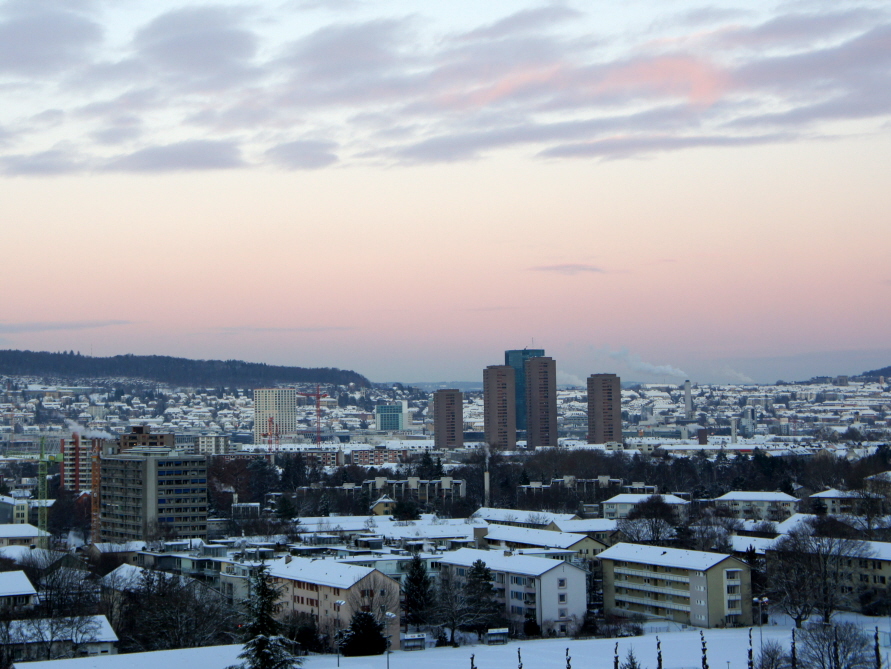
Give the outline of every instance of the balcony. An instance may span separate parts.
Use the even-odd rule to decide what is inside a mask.
[[[689,584],[689,577],[673,574],[661,572],[646,571],[623,567],[615,567],[614,573],[653,579],[658,579],[662,580]]]
[[[690,612],[690,605],[681,604],[673,602],[664,601],[638,597],[622,594],[615,594],[615,602],[623,602],[648,606],[652,606],[685,612]]]

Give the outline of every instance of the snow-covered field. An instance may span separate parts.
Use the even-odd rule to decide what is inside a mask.
[[[473,645],[456,648],[432,648],[421,651],[397,651],[392,653],[389,660],[391,669],[435,669],[470,668],[470,655],[475,655],[474,664],[479,669],[513,669],[517,667],[517,648],[521,649],[524,669],[565,669],[565,651],[568,647],[573,669],[612,669],[615,643],[619,643],[620,660],[624,660],[628,649],[632,647],[643,669],[656,669],[656,635],[650,634],[641,637],[590,640],[554,639],[510,643],[500,646]],[[704,630],[710,669],[747,669],[748,628],[727,630]],[[697,629],[679,632],[660,633],[664,669],[701,669],[700,635]],[[340,658],[341,669],[385,669],[387,660],[384,656]],[[763,630],[764,640],[775,639],[788,647],[792,632],[788,627],[765,626]],[[316,656],[305,659],[304,669],[336,669],[338,660],[333,656]],[[757,657],[760,641],[759,628],[753,630],[753,646]]]

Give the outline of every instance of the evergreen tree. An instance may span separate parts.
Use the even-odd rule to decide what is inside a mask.
[[[303,662],[291,652],[292,642],[281,635],[281,627],[275,616],[278,606],[277,602],[281,593],[272,583],[266,566],[261,566],[251,580],[251,593],[247,602],[248,623],[246,627],[246,641],[242,652],[238,657],[243,661],[238,665],[234,665],[228,669],[291,669]]]
[[[290,521],[299,513],[293,501],[287,494],[283,494],[278,497],[276,508],[276,515],[282,520]]]
[[[476,560],[467,573],[467,581],[465,587],[468,608],[473,612],[475,619],[473,627],[480,634],[497,621],[501,612],[501,607],[495,599],[495,593],[492,583],[492,576],[491,571],[482,560]]]
[[[387,647],[387,640],[384,634],[384,624],[376,620],[370,612],[358,611],[353,615],[349,628],[344,632],[340,646],[341,652],[344,656],[354,656],[377,655],[384,653]]]
[[[404,588],[404,609],[406,616],[406,624],[421,625],[427,622],[428,617],[434,603],[433,586],[432,581],[428,574],[424,561],[416,554],[411,560],[406,571],[406,580]]]

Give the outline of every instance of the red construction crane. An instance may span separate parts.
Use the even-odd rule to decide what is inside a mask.
[[[269,415],[268,420],[267,432],[262,434],[261,436],[267,439],[268,450],[275,452],[279,450],[281,430],[275,422],[275,418]]]
[[[316,445],[321,444],[321,398],[330,396],[326,393],[320,393],[320,385],[317,384],[316,393],[310,393],[298,392],[297,394],[308,397],[314,397],[316,401],[316,439],[315,441]]]

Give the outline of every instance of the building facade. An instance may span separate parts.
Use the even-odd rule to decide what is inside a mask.
[[[558,437],[556,375],[556,363],[552,357],[531,357],[525,360],[525,394],[527,421],[527,444],[528,448],[543,447],[557,447]]]
[[[144,425],[130,427],[130,432],[120,435],[118,439],[120,450],[125,451],[134,448],[162,448],[171,449],[175,448],[175,434],[152,433],[149,427]]]
[[[377,430],[389,432],[406,430],[410,421],[407,405],[407,401],[401,401],[375,406],[375,421]]]
[[[294,388],[259,388],[254,390],[254,443],[260,443],[271,434],[273,438],[277,435],[293,434],[297,428],[297,394]]]
[[[505,365],[503,366],[490,366],[485,369],[483,375],[484,397],[484,422],[485,440],[490,446],[511,450],[516,447],[516,431],[515,372],[513,367]]]
[[[752,597],[750,568],[745,562],[728,555],[625,543],[618,543],[600,554],[603,577],[603,603],[605,612],[626,617],[635,614],[670,620],[677,623],[707,628],[752,625]]]
[[[439,450],[462,448],[464,444],[463,435],[463,395],[459,389],[440,389],[433,394],[434,422],[434,447]]]
[[[520,350],[505,350],[505,365],[513,368],[515,377],[515,388],[513,400],[515,408],[516,424],[516,429],[526,430],[528,426],[527,419],[527,408],[525,366],[527,360],[537,357],[543,357],[546,352],[542,349],[524,349]]]
[[[620,378],[614,374],[593,374],[587,379],[588,401],[588,443],[599,444],[622,441],[621,396]]]
[[[207,465],[205,456],[184,454],[161,449],[132,449],[115,455],[105,455],[101,457],[100,531],[101,541],[119,541],[144,540],[170,536],[185,538],[205,538],[207,529]]]
[[[91,477],[92,473],[92,455],[94,447],[99,453],[103,450],[106,440],[94,438],[83,438],[75,432],[70,439],[62,439],[61,446],[63,458],[61,469],[62,486],[66,489],[77,493],[91,489],[92,485]]]
[[[798,511],[798,500],[793,496],[780,492],[742,491],[732,491],[713,500],[716,508],[721,509],[733,517],[745,520],[765,520],[775,522],[782,522]]]

